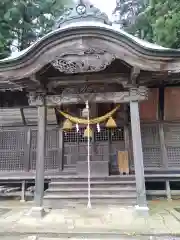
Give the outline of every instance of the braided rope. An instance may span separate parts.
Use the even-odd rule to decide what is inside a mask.
[[[119,109],[120,105],[117,105],[114,109],[102,116],[97,118],[91,119],[90,118],[88,122],[88,120],[83,118],[79,118],[72,116],[67,113],[64,112],[60,110],[58,110],[61,115],[65,117],[65,118],[70,120],[72,122],[78,124],[85,124],[83,125],[92,124],[90,125],[100,123],[105,121],[109,118]]]

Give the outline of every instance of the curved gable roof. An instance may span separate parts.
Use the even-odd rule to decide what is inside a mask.
[[[0,61],[0,77],[6,79],[19,79],[29,77],[37,72],[46,65],[51,62],[57,57],[61,56],[68,51],[76,51],[80,40],[84,37],[95,43],[96,47],[103,48],[104,47],[113,54],[115,54],[117,58],[122,60],[132,66],[147,71],[161,71],[180,72],[180,50],[165,48],[139,39],[116,27],[95,21],[80,21],[70,23],[49,33],[37,41],[26,49]],[[76,46],[72,46],[73,41]],[[65,42],[67,47],[64,48]]]
[[[77,31],[85,30],[87,31],[93,29],[101,34],[101,31],[105,31],[110,34],[115,35],[119,38],[119,42],[124,41],[128,44],[132,46],[140,48],[141,51],[145,54],[152,56],[166,56],[173,57],[180,56],[180,50],[167,48],[151,43],[133,36],[115,26],[111,26],[103,24],[103,23],[92,21],[88,21],[86,22],[74,22],[67,25],[58,29],[52,31],[34,43],[29,47],[19,52],[14,52],[11,56],[4,59],[0,60],[0,67],[5,64],[4,63],[8,64],[13,63],[26,57],[29,53],[33,53],[34,50],[42,45],[44,46],[45,45],[54,38],[63,36],[65,32],[66,33],[72,31],[72,32]]]
[[[52,31],[21,52],[16,52],[11,56],[0,61],[0,81],[4,84],[5,80],[9,84],[15,84],[14,87],[5,87],[13,89],[20,87],[27,88],[32,84],[33,88],[40,85],[40,80],[36,78],[36,73],[39,78],[43,78],[39,72],[51,64],[52,66],[55,61],[64,61],[67,66],[71,64],[78,66],[78,61],[89,64],[90,68],[90,61],[94,63],[97,59],[96,65],[105,66],[112,63],[112,59],[117,59],[139,70],[164,73],[169,76],[169,71],[179,73],[180,71],[180,50],[166,48],[144,41],[133,36],[120,29],[117,25],[112,26],[106,15],[89,3],[84,4],[84,0],[79,0],[79,4],[74,9],[69,9],[64,15],[60,17],[57,26],[58,28]],[[88,71],[85,65],[84,72]],[[60,69],[61,74],[65,69]],[[93,56],[91,50],[95,51]],[[102,69],[97,67],[97,71]],[[99,61],[100,57],[103,62]],[[59,67],[63,67],[62,63]],[[82,72],[78,70],[77,73]]]

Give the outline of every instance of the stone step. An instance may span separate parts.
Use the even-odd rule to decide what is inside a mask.
[[[101,188],[101,187],[106,189],[107,188],[111,188],[112,186],[121,187],[133,186],[134,187],[136,186],[135,181],[117,181],[111,182],[113,181],[95,181],[91,181],[91,185],[92,189],[94,187]],[[87,181],[70,182],[66,181],[67,182],[50,182],[49,184],[49,188],[86,188],[88,183],[87,182]]]
[[[95,191],[106,191],[104,190],[113,191],[126,191],[124,192],[132,191],[136,191],[136,188],[132,186],[126,185],[128,186],[115,186],[113,185],[108,188],[107,188],[104,186],[99,187],[95,186],[91,186],[91,189]],[[61,187],[55,187],[55,188],[50,186],[46,191],[48,190],[53,191],[79,191],[77,190],[82,191],[86,191],[88,189],[88,185],[86,184],[87,185],[81,188],[76,188],[72,187],[74,188],[68,187],[69,188],[65,187],[67,188]]]
[[[92,176],[91,181],[99,181],[108,182],[106,181],[111,182],[109,181],[115,182],[119,181],[126,182],[134,182],[135,184],[135,177],[132,175],[120,175],[118,176],[99,177],[93,177]],[[65,174],[60,176],[55,176],[50,180],[53,182],[58,182],[65,181],[72,182],[77,181],[75,182],[87,181],[88,178],[86,177],[81,177],[77,175],[73,174],[75,175],[69,174]]]
[[[136,197],[136,189],[132,188],[112,188],[108,189],[98,188],[91,188],[91,194],[94,195],[103,195],[107,196],[112,195],[122,195],[124,194],[129,196]],[[87,195],[88,191],[88,190],[87,186],[86,188],[81,188],[73,189],[75,188],[58,189],[50,188],[45,191],[45,196],[53,194],[54,195],[59,195],[60,197],[64,195],[72,196],[73,195]]]
[[[66,163],[63,167],[63,170],[70,169],[76,170],[76,164],[67,164],[66,166]]]
[[[54,178],[55,180],[59,178],[60,179],[65,179],[63,178],[67,179],[73,177],[71,176],[76,176],[76,172],[72,171],[68,171],[70,170],[61,172],[61,176],[57,175],[58,176],[54,176],[53,180]]]
[[[137,195],[134,193],[130,194],[130,193],[128,194],[91,194],[91,198],[94,199],[116,199],[123,198],[121,199],[126,198],[133,198]],[[50,194],[47,195],[43,197],[45,198],[50,198],[67,199],[84,199],[84,198],[86,199],[88,194],[87,193],[85,194],[82,193],[77,195],[76,193],[71,195],[71,196],[67,194],[65,195],[59,194],[61,195],[54,195],[54,193]]]
[[[87,196],[84,198],[77,198],[77,195],[76,198],[68,198],[68,199],[51,196],[45,196],[43,201],[43,205],[46,207],[54,209],[67,208],[71,207],[75,208],[78,204],[79,205],[87,206],[88,200]],[[92,207],[98,205],[96,206],[102,205],[108,205],[129,206],[133,206],[137,204],[136,202],[136,198],[118,198],[114,196],[114,198],[91,198],[91,201]]]
[[[118,176],[96,177],[91,177],[91,200],[93,204],[116,204],[132,206],[136,203],[136,186],[135,177],[132,175],[127,176],[123,175]],[[87,204],[88,192],[88,181],[87,177],[82,177],[72,174],[67,175],[54,176],[50,183],[49,182],[49,187],[46,191],[44,197],[45,206],[52,208],[61,208],[64,204],[68,205],[74,203],[79,204]]]

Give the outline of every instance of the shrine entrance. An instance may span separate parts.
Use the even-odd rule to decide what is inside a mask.
[[[108,164],[108,169],[107,174],[123,174],[123,172],[129,174],[130,162],[129,152],[130,149],[126,146],[125,141],[127,137],[126,124],[126,120],[128,117],[127,104],[121,104],[118,108],[116,112],[112,116],[113,121],[114,119],[115,126],[107,127],[106,124],[107,120],[97,124],[90,125],[91,132],[90,145],[90,161],[94,164],[103,164]],[[84,135],[87,125],[72,124],[72,129],[63,130],[63,149],[62,169],[65,171],[72,171],[76,170],[78,164],[82,164],[87,161],[88,149],[87,142],[87,136]],[[113,109],[117,104],[100,104],[90,104],[90,114],[91,118],[97,118],[105,114]],[[77,106],[67,107],[68,111],[65,111],[73,115],[71,116],[81,117],[83,105],[80,106],[76,105]],[[123,155],[126,151],[126,169],[124,169],[123,162],[124,155]],[[65,118],[60,118],[62,129],[65,122],[67,122]]]
[[[36,168],[36,189],[35,198],[36,206],[41,207],[43,202],[44,190],[44,170],[46,166],[46,158],[53,165],[53,169],[58,169],[58,173],[66,169],[75,169],[76,174],[80,173],[87,177],[91,169],[91,175],[106,176],[124,171],[124,167],[134,166],[136,180],[137,204],[144,209],[148,206],[146,200],[143,155],[139,109],[139,103],[148,99],[148,88],[154,78],[153,82],[159,82],[159,71],[165,71],[174,70],[176,64],[169,59],[165,54],[162,59],[162,49],[154,54],[154,47],[145,47],[144,43],[132,36],[125,33],[119,29],[114,28],[106,15],[92,5],[79,1],[77,6],[73,9],[69,9],[67,13],[57,21],[56,30],[44,37],[25,51],[20,53],[19,57],[6,59],[1,62],[0,75],[4,90],[21,91],[26,95],[26,104],[31,107],[37,108],[37,144],[34,144],[33,153],[34,168]],[[86,100],[90,105],[90,119],[100,117],[120,104],[120,108],[113,117],[117,126],[109,129],[104,122],[100,122],[100,132],[96,126],[92,126],[92,136],[87,153],[87,140],[84,135],[84,125],[78,125],[79,131],[74,128],[64,131],[62,124],[65,119],[57,113],[57,109],[67,112],[71,115],[81,118],[81,104],[84,109]],[[57,123],[55,127],[58,132],[57,137],[57,146],[53,145],[50,135],[48,144],[52,148],[48,156],[46,148],[47,130],[47,111],[50,107],[55,109]],[[23,111],[21,111],[24,124],[27,125]],[[54,162],[58,157],[59,161],[56,168]],[[84,14],[79,9],[85,9]],[[55,154],[59,155],[55,160]],[[129,173],[126,168],[124,172]],[[86,159],[88,154],[88,162]]]
[[[124,132],[124,127],[119,127],[110,129],[103,127],[99,133],[95,128],[93,132],[93,137],[90,143],[90,157],[91,161],[107,161],[109,165],[109,174],[119,174],[118,156],[118,152],[125,151]],[[75,129],[71,130],[67,132],[64,132],[64,152],[63,165],[63,169],[71,169],[76,168],[77,162],[82,161],[87,161],[87,138],[84,137],[84,128],[80,128],[78,134]]]

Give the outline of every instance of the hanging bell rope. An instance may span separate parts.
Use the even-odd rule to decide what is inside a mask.
[[[97,124],[105,121],[111,117],[112,117],[113,114],[119,109],[120,105],[117,105],[113,110],[100,117],[92,119],[89,119],[89,124]],[[88,125],[88,121],[87,119],[79,118],[72,116],[60,110],[58,110],[60,114],[70,121],[71,122],[77,124],[81,124]],[[112,123],[112,120],[111,121]]]

